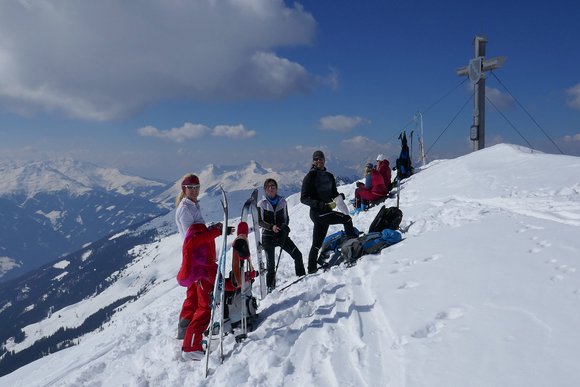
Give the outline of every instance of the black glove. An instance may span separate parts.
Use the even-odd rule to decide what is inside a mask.
[[[340,193],[339,196],[341,196],[343,200],[346,200],[344,193]]]
[[[222,230],[223,226],[221,222],[217,222],[212,224],[208,227],[208,229],[212,229],[216,228],[220,230]]]
[[[283,223],[280,227],[283,233],[288,234],[290,233],[290,229],[288,225],[284,224]]]
[[[235,230],[235,227],[231,226],[228,226],[227,229],[227,235],[233,235]]]

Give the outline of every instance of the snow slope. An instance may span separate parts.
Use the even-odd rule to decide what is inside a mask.
[[[78,345],[40,359],[0,379],[0,384],[14,386],[170,386],[181,385],[214,386],[234,385],[245,386],[571,386],[580,385],[580,335],[576,334],[580,321],[580,158],[542,154],[520,147],[502,144],[455,159],[432,162],[402,184],[400,206],[404,213],[403,225],[414,222],[402,242],[383,250],[381,254],[364,256],[353,268],[338,267],[309,277],[282,292],[274,291],[260,303],[261,323],[242,344],[235,344],[232,335],[225,337],[225,361],[221,365],[215,352],[210,356],[210,377],[204,379],[203,363],[179,362],[180,342],[174,339],[178,312],[185,292],[173,280],[180,262],[180,246],[176,234],[134,249],[137,260],[120,275],[123,280],[108,290],[132,294],[148,283],[147,292],[115,315],[101,331],[84,336]],[[313,229],[306,209],[295,195],[289,197],[292,237],[306,258]],[[285,254],[280,263],[279,284],[294,278],[291,259]],[[354,225],[365,232],[379,208],[354,216]],[[61,313],[62,324],[76,313],[82,313],[84,301]],[[339,189],[352,198],[353,184]]]

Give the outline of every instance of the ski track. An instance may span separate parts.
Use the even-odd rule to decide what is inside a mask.
[[[230,372],[235,372],[237,380],[247,380],[243,385],[260,386],[263,379],[275,386],[292,385],[300,381],[313,385],[336,386],[372,386],[378,372],[386,384],[398,374],[405,374],[394,366],[401,363],[391,353],[392,334],[386,318],[370,318],[369,312],[376,307],[376,298],[360,278],[370,278],[373,269],[378,264],[368,261],[351,268],[337,267],[320,275],[310,276],[302,280],[304,288],[291,287],[283,292],[274,292],[268,296],[260,313],[268,322],[250,333],[247,340],[226,351],[229,363],[228,372],[222,372],[213,356],[209,367],[215,369],[212,385],[222,385],[231,377]],[[267,357],[251,364],[241,363],[233,365],[235,356],[229,359],[230,355],[240,352],[259,353],[271,351],[272,347],[276,350]],[[296,353],[291,344],[303,340],[312,340],[305,353]],[[308,380],[304,380],[304,375],[294,375],[296,368],[310,370]],[[375,346],[367,346],[362,338],[367,335],[372,335]],[[226,341],[225,345],[229,348],[233,345]],[[383,367],[388,360],[389,368]],[[344,367],[337,369],[336,363]]]

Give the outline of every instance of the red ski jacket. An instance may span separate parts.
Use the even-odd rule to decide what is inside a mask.
[[[215,240],[221,234],[221,230],[217,227],[209,229],[202,223],[190,225],[187,231],[182,250],[182,262],[181,267],[177,275],[177,281],[182,286],[188,287],[199,280],[210,283],[213,287],[217,271]]]
[[[382,162],[381,160],[377,166],[377,169],[383,177],[385,186],[386,186],[388,193],[391,182],[391,176],[392,178],[391,172],[390,165],[388,160],[383,160]]]

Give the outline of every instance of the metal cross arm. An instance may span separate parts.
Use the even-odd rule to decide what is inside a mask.
[[[485,71],[492,70],[502,67],[506,60],[506,57],[501,56],[488,59],[482,58],[484,57],[475,58],[475,61],[479,59],[481,64],[480,70],[481,72]],[[457,75],[462,76],[469,75],[469,70],[471,63],[470,61],[470,65],[459,68],[456,71]]]

